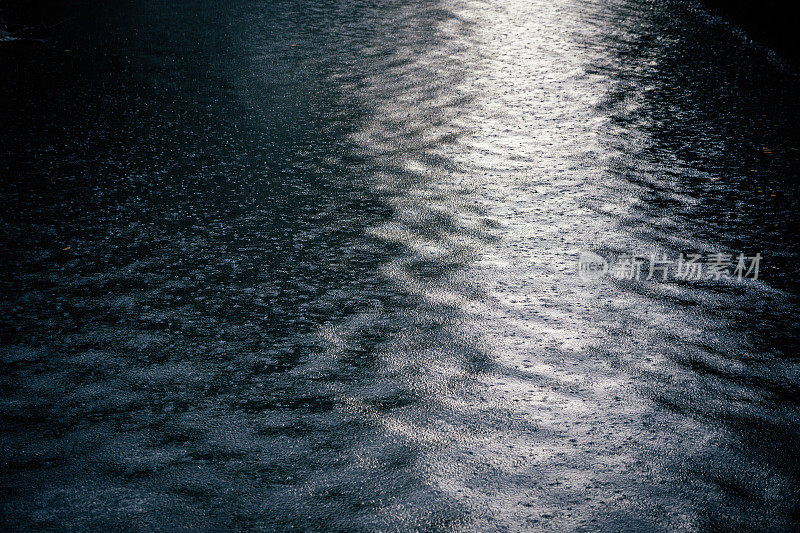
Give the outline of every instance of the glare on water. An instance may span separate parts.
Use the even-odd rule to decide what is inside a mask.
[[[768,51],[750,43],[691,1],[442,1],[430,3],[231,3],[193,2],[170,9],[155,1],[102,14],[114,46],[83,42],[83,55],[55,76],[61,92],[37,90],[18,70],[9,111],[32,108],[33,137],[8,133],[8,174],[2,191],[15,208],[3,214],[4,272],[2,450],[5,521],[96,528],[120,523],[218,529],[684,530],[796,526],[798,496],[796,318],[796,194],[789,179],[797,173],[797,81]],[[677,254],[689,251],[764,254],[760,280],[631,280],[577,275],[579,254]],[[109,72],[122,82],[96,96]],[[51,113],[72,106],[95,113]]]

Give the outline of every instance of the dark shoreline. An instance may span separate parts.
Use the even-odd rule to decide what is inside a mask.
[[[703,0],[705,4],[712,8],[715,12],[733,24],[743,29],[751,39],[761,43],[774,50],[778,55],[786,60],[795,68],[800,65],[800,50],[797,37],[796,18],[791,16],[792,10],[792,4],[784,0],[764,0],[757,2],[750,0]]]

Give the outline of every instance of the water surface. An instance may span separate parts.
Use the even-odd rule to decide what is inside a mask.
[[[149,1],[80,10],[44,43],[5,43],[0,50],[0,104],[6,122],[0,134],[2,427],[2,521],[7,528],[233,530],[792,530],[800,521],[798,320],[798,78],[774,55],[692,2],[629,0],[369,2]],[[580,251],[600,253],[760,252],[764,258],[759,280],[715,282],[584,280],[575,273]]]

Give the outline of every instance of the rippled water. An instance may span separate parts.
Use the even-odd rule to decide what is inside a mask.
[[[0,490],[5,528],[399,530],[792,530],[800,523],[798,308],[798,198],[800,83],[780,60],[692,2],[629,0],[371,2],[147,1],[77,12],[48,43],[3,45],[0,51],[2,245]],[[584,280],[574,272],[581,250],[603,253],[759,252],[765,257],[759,281],[708,282]]]

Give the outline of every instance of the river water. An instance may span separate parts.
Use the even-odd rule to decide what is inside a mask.
[[[779,58],[691,1],[626,0],[351,2],[148,0],[75,11],[46,43],[3,43],[0,49],[1,232],[0,521],[9,529],[260,530],[606,531],[795,530],[800,524],[800,414],[798,204],[800,81]],[[577,275],[580,252],[608,255],[691,253],[762,254],[759,279],[641,281]]]

